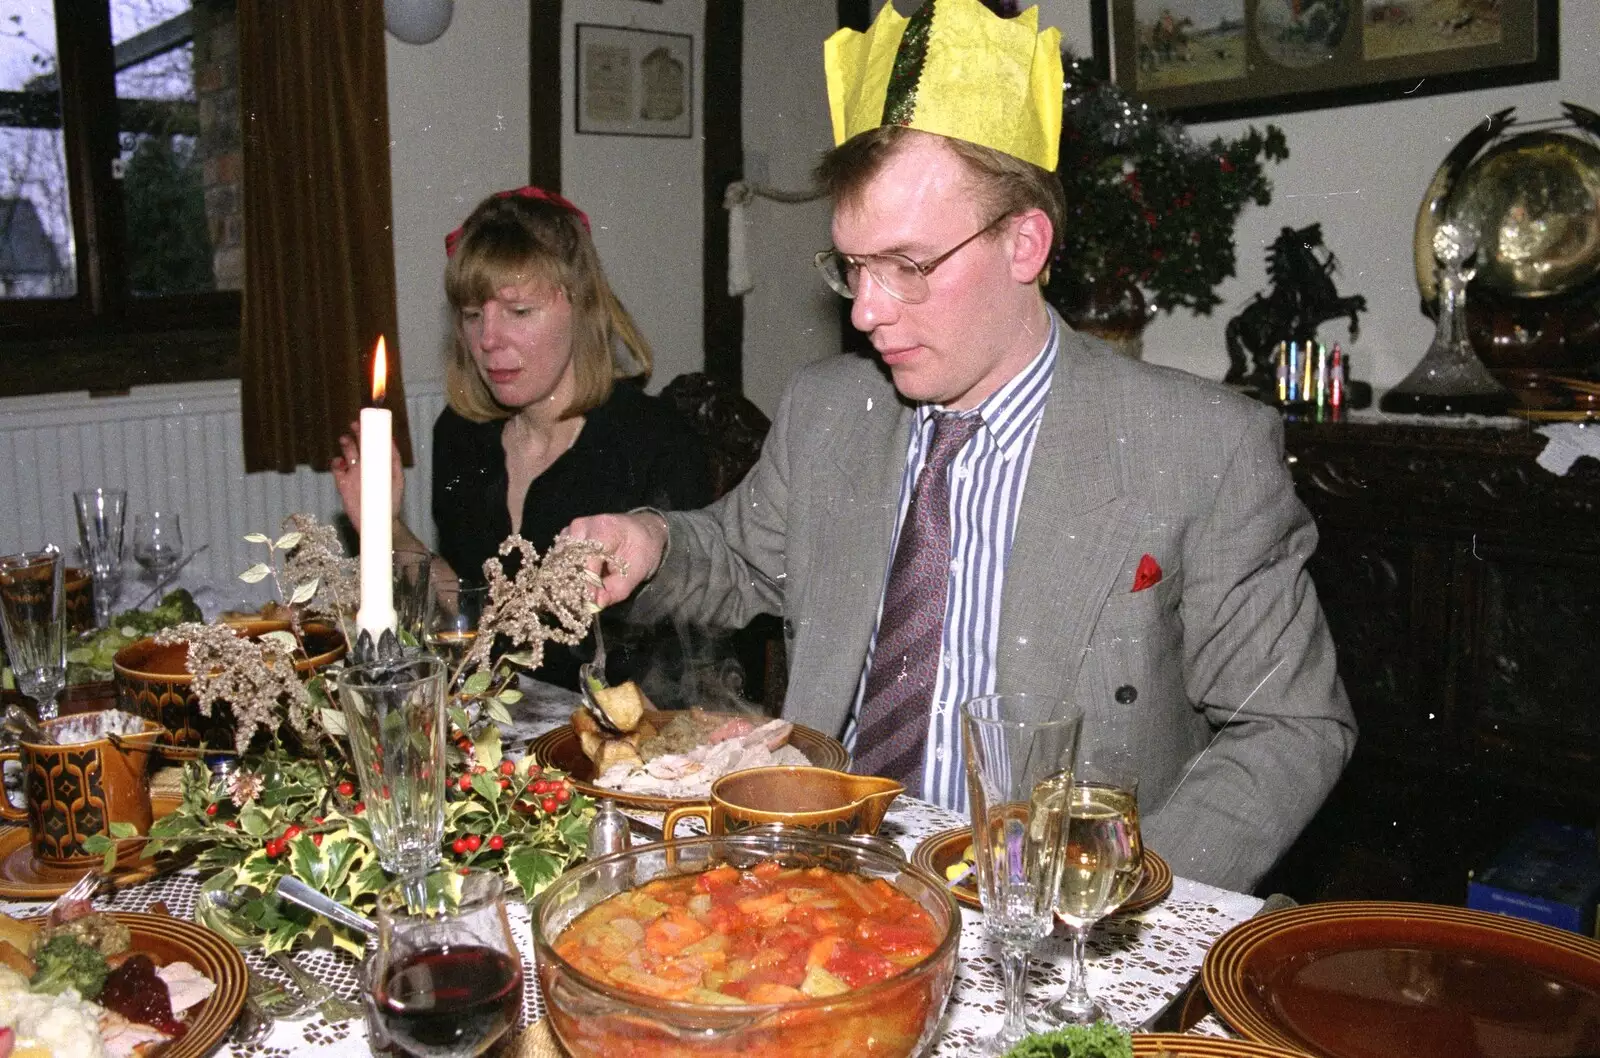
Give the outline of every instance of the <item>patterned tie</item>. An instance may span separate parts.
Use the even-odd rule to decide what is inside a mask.
[[[886,588],[876,644],[866,683],[855,742],[856,772],[896,778],[912,792],[919,792],[932,697],[937,678],[950,572],[949,464],[981,424],[981,417],[939,413],[934,416],[934,430],[928,454],[912,491]]]

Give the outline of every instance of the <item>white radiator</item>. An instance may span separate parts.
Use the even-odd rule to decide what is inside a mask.
[[[249,532],[275,533],[288,513],[309,512],[328,523],[342,510],[331,476],[301,467],[292,474],[244,472],[239,385],[234,381],[139,387],[126,397],[92,398],[83,393],[0,399],[0,554],[56,543],[70,556],[78,541],[71,493],[84,487],[121,487],[129,493],[126,532],[129,578],[141,572],[132,560],[131,541],[135,514],[154,510],[180,513],[186,551],[209,543],[184,574],[219,586],[262,557],[261,548],[241,539]],[[407,471],[404,514],[407,524],[431,544],[434,534],[430,512],[432,424],[445,403],[437,381],[408,385],[407,407],[417,465]]]

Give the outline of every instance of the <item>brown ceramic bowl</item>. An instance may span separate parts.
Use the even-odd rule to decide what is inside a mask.
[[[739,834],[641,846],[572,870],[558,877],[533,904],[533,927],[538,975],[551,1027],[571,1058],[785,1058],[790,1055],[853,1055],[900,1058],[922,1053],[936,1032],[953,984],[962,918],[940,881],[899,856],[799,827],[774,827]],[[617,893],[673,874],[696,873],[724,863],[742,867],[773,859],[787,867],[821,866],[887,881],[920,903],[942,932],[935,950],[896,976],[837,995],[777,1004],[711,1005],[647,996],[589,976],[555,953],[554,942],[579,914]]]
[[[204,717],[191,690],[192,676],[186,671],[187,648],[184,644],[160,645],[151,636],[124,647],[113,657],[118,708],[158,721],[169,731],[172,745],[191,747],[232,743],[231,724],[226,718]],[[302,679],[342,658],[347,650],[346,640],[335,625],[310,621],[304,628],[310,660],[296,665]],[[250,638],[289,628],[286,621],[247,621],[234,624],[235,628]]]

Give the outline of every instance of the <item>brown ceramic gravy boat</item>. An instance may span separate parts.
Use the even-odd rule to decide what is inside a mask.
[[[712,784],[710,803],[680,807],[667,813],[663,826],[664,839],[671,842],[678,820],[694,817],[704,820],[710,834],[718,836],[772,824],[782,824],[838,834],[874,834],[893,800],[905,790],[896,780],[807,766],[773,766],[739,771],[723,776]]]

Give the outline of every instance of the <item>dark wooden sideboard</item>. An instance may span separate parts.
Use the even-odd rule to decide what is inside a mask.
[[[1532,430],[1367,421],[1288,422],[1286,444],[1298,490],[1318,522],[1322,538],[1311,568],[1337,647],[1342,674],[1362,730],[1352,763],[1319,815],[1263,885],[1306,900],[1372,898],[1464,903],[1469,868],[1482,865],[1522,822],[1537,817],[1593,825],[1600,817],[1600,463],[1583,457],[1562,477],[1535,464],[1546,439]]]

